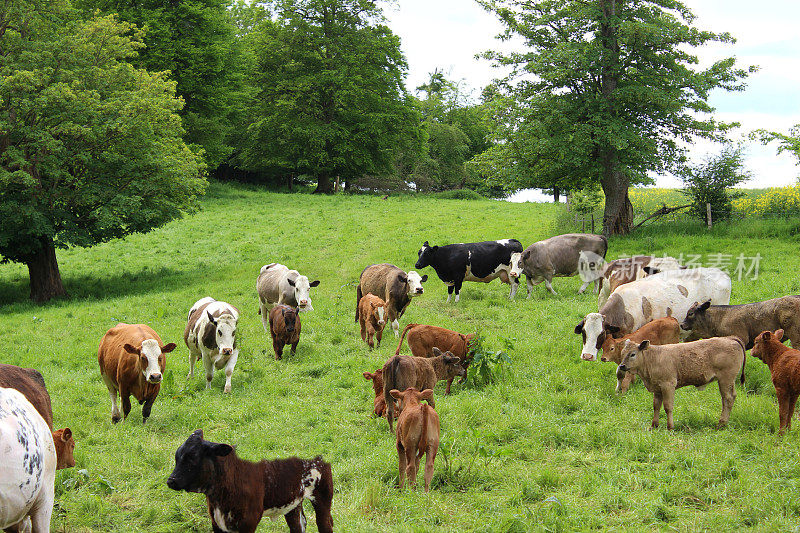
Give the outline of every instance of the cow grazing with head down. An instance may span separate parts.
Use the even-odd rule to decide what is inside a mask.
[[[4,387],[14,389],[22,393],[33,406],[46,422],[52,433],[57,456],[57,470],[75,466],[74,453],[75,442],[70,428],[64,428],[53,432],[53,417],[50,397],[45,385],[44,379],[40,373],[34,369],[17,367],[12,365],[0,364],[0,387]]]
[[[374,403],[373,414],[379,417],[385,416],[386,410],[386,402],[384,396],[383,371],[381,367],[373,373],[367,372],[363,372],[363,376],[366,380],[371,381],[374,393]]]
[[[427,275],[421,276],[415,271],[406,272],[392,264],[384,263],[368,266],[362,271],[356,291],[357,298],[355,320],[359,322],[359,305],[363,296],[371,293],[385,301],[386,315],[386,322],[390,323],[395,335],[399,336],[399,320],[402,316],[414,297],[422,295],[424,291],[422,284],[429,279]]]
[[[210,297],[206,297],[197,301],[190,310],[184,334],[184,340],[189,350],[189,363],[190,369],[187,379],[194,377],[194,366],[196,361],[202,359],[206,378],[206,388],[211,388],[214,369],[220,370],[224,368],[226,380],[223,392],[227,393],[231,391],[231,377],[237,361],[239,352],[236,340],[236,336],[239,312],[235,307],[225,302],[217,301]]]
[[[438,450],[440,438],[440,423],[438,415],[432,405],[421,404],[422,399],[432,402],[433,390],[427,389],[421,392],[413,388],[407,388],[404,392],[394,389],[390,391],[391,396],[398,401],[400,413],[397,425],[397,435],[396,446],[398,454],[399,470],[399,487],[402,491],[404,483],[404,478],[407,474],[411,486],[416,487],[416,478],[421,457],[426,456],[424,479],[425,492],[430,491],[430,485],[434,471],[434,462]]]
[[[291,354],[295,355],[301,332],[301,322],[298,309],[283,305],[278,305],[271,309],[269,313],[269,323],[270,331],[273,341],[273,346],[276,360],[281,360],[284,346],[288,344],[291,345]]]
[[[57,461],[53,437],[48,425],[33,405],[18,390],[0,387],[0,528],[9,531],[31,531],[35,533],[49,533],[54,500],[54,486]]]
[[[302,275],[296,270],[291,270],[284,265],[277,263],[271,263],[261,267],[256,284],[256,289],[259,296],[259,310],[266,331],[267,327],[268,307],[276,305],[286,305],[299,308],[302,312],[314,310],[311,304],[310,290],[320,284],[319,280],[310,282],[307,276]]]
[[[309,499],[315,511],[319,533],[332,533],[333,527],[331,512],[333,493],[332,467],[320,457],[308,460],[293,457],[255,463],[240,459],[230,445],[205,441],[202,430],[197,430],[176,450],[174,470],[167,480],[168,488],[205,494],[214,532],[254,533],[263,516],[274,518],[284,516],[291,533],[302,533],[306,531],[306,520],[302,504],[304,499]]]
[[[784,332],[781,328],[774,332],[764,331],[755,337],[751,355],[760,359],[769,367],[779,405],[779,434],[783,435],[786,431],[790,430],[791,422],[794,413],[797,400],[800,395],[800,351],[786,346],[782,343]]]
[[[382,337],[382,334],[386,324],[386,303],[379,297],[369,293],[361,298],[358,305],[358,318],[360,326],[362,339],[367,343],[370,348],[375,348],[375,343],[373,338],[377,339],[377,344],[379,348]]]
[[[116,423],[128,416],[131,408],[130,394],[142,405],[143,424],[150,415],[153,404],[159,392],[166,364],[165,354],[171,352],[176,347],[175,343],[164,344],[156,332],[144,324],[132,324],[119,323],[103,336],[98,351],[98,360],[102,378],[108,389],[112,404],[112,422]],[[122,401],[123,413],[121,417],[117,403],[118,393]]]
[[[471,342],[475,336],[474,334],[462,334],[458,332],[435,326],[416,324],[408,324],[402,334],[395,355],[399,355],[406,333],[408,333],[408,345],[414,357],[434,357],[434,348],[444,352],[449,352],[454,356],[459,357],[465,370],[472,358],[472,351]],[[445,395],[450,393],[453,378],[450,378],[447,383]]]
[[[515,239],[503,239],[503,240],[453,244],[441,246],[431,246],[426,240],[418,252],[418,259],[414,267],[420,269],[430,266],[435,270],[438,276],[448,287],[447,303],[455,292],[455,302],[459,301],[461,288],[464,281],[489,282],[499,277],[503,283],[511,284],[510,299],[515,296],[520,280],[511,274],[512,253],[523,251],[521,243]]]

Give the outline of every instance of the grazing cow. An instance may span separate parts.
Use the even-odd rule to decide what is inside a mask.
[[[0,388],[0,528],[9,531],[31,531],[35,533],[49,533],[54,500],[54,487],[57,459],[52,434],[45,420],[21,392],[10,388]]]
[[[651,345],[657,345],[674,344],[680,342],[680,325],[674,317],[662,317],[644,325],[632,333],[626,335],[619,339],[607,336],[602,346],[603,354],[600,358],[602,362],[613,362],[618,365],[622,362],[622,349],[627,339],[638,344],[645,340],[649,340]],[[630,372],[626,372],[621,379],[617,380],[616,393],[625,393],[636,376]]]
[[[263,515],[272,518],[284,516],[291,533],[306,532],[306,520],[302,505],[303,499],[309,499],[315,511],[319,533],[331,533],[333,529],[331,510],[333,495],[332,467],[320,457],[305,460],[294,457],[256,463],[240,459],[230,445],[205,441],[202,430],[197,430],[177,449],[175,457],[176,466],[166,482],[170,489],[205,494],[214,532],[254,533]]]
[[[217,301],[210,297],[206,297],[197,301],[190,310],[184,334],[184,340],[189,350],[189,363],[190,369],[186,379],[194,377],[194,366],[196,361],[202,359],[206,378],[206,388],[210,390],[214,369],[224,369],[226,378],[224,392],[228,394],[231,390],[231,377],[237,361],[239,352],[237,345],[236,336],[239,313],[238,309],[225,302]]]
[[[719,428],[727,424],[736,395],[735,388],[736,375],[741,374],[743,383],[744,377],[745,347],[738,337],[719,337],[685,343],[652,346],[647,339],[638,344],[630,340],[626,340],[622,349],[622,361],[619,367],[619,371],[630,371],[640,376],[647,390],[654,394],[652,428],[658,427],[662,402],[667,416],[667,428],[673,430],[673,406],[675,389],[686,386],[694,386],[700,389],[717,379],[722,400],[722,409],[719,421]]]
[[[398,454],[399,470],[399,488],[403,490],[404,478],[406,474],[412,487],[416,487],[416,478],[421,457],[426,456],[424,479],[425,483],[425,492],[429,491],[434,471],[434,462],[438,450],[440,437],[440,423],[438,415],[433,406],[420,403],[424,399],[431,403],[433,396],[433,390],[427,389],[421,392],[413,388],[407,388],[404,392],[394,389],[390,391],[391,396],[398,401],[400,413],[397,425],[397,438],[396,445]]]
[[[664,271],[681,269],[685,268],[674,258],[668,256],[662,257],[657,257],[649,255],[641,255],[617,259],[606,264],[600,281],[598,301],[598,309],[602,307],[617,287],[643,278],[649,275]]]
[[[470,333],[466,335],[440,327],[416,324],[408,324],[402,334],[395,355],[399,355],[406,333],[408,333],[408,344],[413,356],[420,357],[434,357],[433,349],[437,348],[443,352],[448,352],[461,359],[465,371],[472,357],[471,342],[475,335]],[[453,379],[451,378],[447,383],[445,394],[449,394]]]
[[[691,332],[687,340],[733,335],[740,338],[748,349],[752,349],[755,337],[762,332],[783,329],[794,346],[800,348],[800,296],[785,296],[764,301],[739,305],[711,305],[710,301],[693,304],[681,325],[682,329]]]
[[[368,372],[363,372],[364,378],[369,381],[372,381],[372,385],[375,396],[374,397],[374,405],[373,414],[379,417],[385,416],[386,410],[386,402],[384,396],[383,369],[381,368],[372,373]]]
[[[448,287],[448,303],[452,295],[455,291],[455,302],[459,302],[461,287],[464,281],[489,282],[499,277],[503,283],[511,284],[510,299],[515,296],[519,283],[519,279],[510,275],[512,253],[523,251],[521,243],[515,239],[504,239],[495,241],[486,241],[477,243],[453,244],[442,246],[432,246],[426,241],[418,252],[418,259],[414,267],[420,269],[430,266],[435,270],[438,276]]]
[[[730,301],[731,281],[728,275],[716,268],[699,268],[688,270],[673,270],[651,275],[647,277],[618,287],[598,313],[589,313],[575,328],[575,333],[583,335],[582,359],[594,361],[607,335],[618,338],[635,330],[654,319],[671,316],[682,322],[693,302],[709,300],[719,304],[726,304]]]
[[[386,322],[390,323],[395,336],[399,336],[399,322],[413,297],[421,295],[425,292],[422,284],[429,279],[427,275],[421,276],[415,271],[405,272],[394,265],[386,263],[370,265],[362,271],[357,289],[356,314],[356,321],[358,321],[358,307],[364,295],[371,293],[383,299],[386,305]]]
[[[460,359],[448,352],[442,352],[437,348],[433,348],[434,357],[428,358],[394,355],[383,365],[384,393],[387,409],[387,419],[392,431],[394,416],[395,406],[390,393],[391,389],[404,390],[412,386],[418,390],[433,389],[437,381],[450,380],[455,377],[462,377],[466,375]],[[435,401],[430,399],[431,406],[435,407]]]
[[[291,354],[295,355],[301,332],[301,322],[298,309],[285,305],[279,305],[272,308],[269,312],[269,323],[270,331],[273,341],[273,346],[276,360],[281,360],[284,346],[288,344],[291,345]]]
[[[373,337],[377,338],[377,345],[380,346],[382,335],[386,322],[386,305],[383,299],[370,293],[361,298],[358,305],[359,322],[360,326],[362,339],[368,344],[370,348],[374,348],[375,344]]]
[[[782,343],[784,332],[781,328],[773,333],[769,331],[765,331],[756,336],[751,354],[760,359],[769,367],[773,383],[775,388],[779,406],[779,434],[783,435],[787,431],[789,431],[797,400],[800,393],[800,351],[786,346]]]
[[[41,374],[34,369],[24,368],[6,364],[0,364],[0,387],[11,388],[21,392],[43,418],[52,432],[57,456],[57,470],[75,466],[74,453],[75,442],[70,428],[64,428],[53,432],[53,417],[50,397]]]
[[[314,309],[311,304],[310,289],[319,285],[319,279],[309,283],[308,277],[302,275],[296,270],[291,270],[284,265],[277,263],[272,263],[262,266],[256,284],[256,289],[259,296],[259,311],[266,330],[267,326],[268,306],[283,304],[298,308],[302,311],[310,311]]]
[[[152,406],[159,392],[166,364],[165,354],[171,352],[176,347],[175,343],[164,344],[156,332],[144,324],[130,324],[120,323],[108,330],[101,340],[98,352],[98,360],[102,378],[108,389],[112,404],[112,422],[116,423],[128,416],[131,408],[130,394],[142,405],[143,424],[150,415]],[[122,399],[123,413],[121,417],[117,403],[117,393]]]
[[[534,286],[544,281],[547,289],[553,294],[557,294],[552,285],[552,277],[569,277],[579,274],[580,252],[590,252],[596,256],[598,261],[605,257],[608,246],[607,240],[603,235],[585,234],[564,234],[534,243],[527,247],[523,253],[515,254],[512,258],[511,276],[519,278],[523,273],[527,278],[527,297],[530,298]],[[593,279],[585,279],[578,293],[582,294]],[[596,270],[598,265],[587,269]]]

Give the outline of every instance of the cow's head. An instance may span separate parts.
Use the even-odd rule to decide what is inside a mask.
[[[229,455],[234,449],[228,444],[216,443],[203,440],[203,430],[196,430],[177,450],[175,456],[175,467],[167,481],[168,487],[174,490],[184,490],[188,492],[200,492],[214,482],[214,477],[216,476],[215,465],[217,457]]]
[[[763,331],[755,338],[753,347],[751,350],[751,354],[766,363],[770,362],[775,354],[776,350],[781,347],[784,334],[784,329],[777,329],[774,333],[769,331]]]
[[[428,278],[428,274],[421,276],[416,272],[412,270],[405,276],[401,276],[398,280],[402,283],[406,283],[407,289],[407,294],[409,298],[423,294],[424,290],[422,283],[426,282]]]
[[[430,246],[427,240],[425,242],[418,252],[418,260],[415,265],[415,268],[421,269],[427,266],[431,265],[434,253],[438,250],[438,246]]]
[[[367,372],[363,372],[363,377],[367,380],[372,381],[374,391],[377,396],[382,396],[384,392],[383,389],[383,369],[379,368],[373,373]]]
[[[285,330],[290,333],[296,329],[297,323],[299,320],[299,308],[294,308],[287,306],[281,306],[281,312],[284,323]]]
[[[704,338],[714,336],[711,332],[711,324],[706,312],[711,305],[710,299],[702,303],[694,302],[690,307],[684,320],[680,325],[681,329],[685,331],[691,331],[693,337]]]
[[[400,391],[396,389],[391,389],[390,394],[397,402],[398,407],[396,412],[401,413],[403,409],[420,405],[422,400],[426,400],[429,404],[432,400],[433,396],[433,389],[427,389],[420,391],[412,387],[408,387],[405,391]]]
[[[510,257],[510,267],[509,274],[510,278],[514,279],[518,279],[522,276],[523,270],[522,256],[522,252],[513,252]]]
[[[63,428],[52,433],[54,443],[56,450],[56,454],[57,462],[56,469],[61,469],[74,467],[76,463],[74,457],[75,440],[74,439],[70,428]]]
[[[466,375],[466,371],[462,365],[460,357],[454,356],[450,351],[442,352],[438,347],[433,347],[432,352],[435,357],[441,357],[444,364],[445,372],[445,377],[439,377],[439,379],[452,379],[456,377],[463,377]]]
[[[238,318],[228,312],[223,312],[219,317],[215,317],[212,313],[207,311],[208,324],[206,326],[202,341],[205,346],[212,349],[216,347],[220,354],[228,356],[232,355],[237,346],[236,343],[236,335]]]
[[[624,344],[624,340],[614,338],[606,334],[602,347],[602,354],[600,360],[603,362],[614,362],[618,364],[621,362],[621,351]]]
[[[299,275],[295,279],[287,278],[288,283],[294,290],[294,296],[299,309],[303,311],[309,311],[313,310],[313,306],[311,304],[310,289],[319,285],[321,281],[317,280],[310,282],[307,277],[303,275]]]
[[[622,373],[630,371],[635,371],[640,367],[644,350],[650,347],[650,340],[644,340],[637,344],[636,342],[626,339],[623,344],[621,351],[622,360],[618,367],[618,376]]]
[[[594,281],[603,276],[605,265],[605,260],[602,256],[590,251],[583,251],[579,251],[578,272],[583,282],[589,282]]]
[[[136,347],[127,343],[124,346],[125,351],[139,357],[139,368],[145,378],[149,383],[156,384],[161,382],[165,366],[165,354],[170,352],[175,349],[176,343],[169,343],[162,347],[156,339],[145,339],[140,346]]]
[[[370,303],[371,307],[371,311],[372,317],[375,321],[379,327],[385,326],[386,320],[386,310],[385,303],[381,300],[377,300]]]
[[[583,343],[581,358],[584,360],[593,361],[597,360],[597,354],[602,347],[607,336],[612,336],[620,331],[619,326],[605,323],[605,317],[599,313],[589,313],[575,328],[575,333],[582,335]]]

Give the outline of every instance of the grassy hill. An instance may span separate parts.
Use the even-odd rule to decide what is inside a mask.
[[[69,532],[129,531],[176,532],[211,530],[203,496],[170,491],[164,482],[174,466],[174,451],[194,429],[203,428],[207,439],[231,443],[245,459],[322,455],[333,465],[335,489],[333,514],[336,531],[502,531],[616,529],[725,529],[788,530],[800,521],[800,428],[779,440],[775,394],[765,365],[748,357],[746,386],[739,389],[728,429],[715,429],[721,402],[716,384],[703,391],[680,389],[676,395],[675,432],[649,430],[653,398],[639,382],[623,397],[614,396],[614,365],[579,361],[580,339],[572,330],[583,315],[597,309],[595,295],[577,296],[578,278],[555,280],[556,297],[538,285],[531,300],[508,301],[508,285],[465,283],[460,304],[445,304],[446,288],[429,268],[425,295],[413,301],[400,325],[416,321],[484,335],[490,348],[507,348],[514,365],[506,380],[478,391],[457,385],[449,398],[437,387],[437,407],[442,423],[442,440],[431,493],[398,490],[395,444],[385,421],[371,418],[372,390],[360,373],[378,369],[398,346],[388,330],[381,347],[371,352],[361,340],[354,320],[355,284],[365,265],[386,261],[411,270],[422,241],[440,244],[515,237],[525,245],[557,233],[561,206],[431,198],[287,195],[228,185],[212,185],[201,212],[153,232],[93,247],[60,252],[60,266],[71,299],[38,306],[27,302],[27,272],[19,265],[0,265],[0,361],[40,369],[52,395],[56,427],[71,426],[78,442],[75,469],[58,472],[53,530]],[[634,237],[611,240],[609,258],[638,253],[699,255],[706,264],[711,254],[761,256],[758,280],[734,279],[733,304],[800,292],[798,237],[772,237],[769,231],[717,227],[710,235],[698,226],[657,226]],[[168,356],[164,385],[145,427],[137,404],[126,422],[111,425],[109,396],[98,372],[96,350],[103,333],[118,322],[145,322],[179,347]],[[188,351],[181,340],[188,310],[197,299],[209,295],[239,307],[240,356],[230,396],[222,393],[224,375],[217,374],[208,392],[200,375],[187,382]],[[276,362],[256,309],[255,281],[261,264],[282,262],[322,282],[312,293],[314,311],[303,315],[303,332],[297,354]],[[264,520],[258,531],[286,531],[285,521]],[[315,531],[311,508],[306,505],[310,531]]]

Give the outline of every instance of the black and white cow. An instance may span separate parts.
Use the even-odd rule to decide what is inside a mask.
[[[448,302],[455,291],[455,302],[459,301],[460,292],[463,281],[474,281],[487,283],[499,277],[503,283],[511,284],[510,298],[513,298],[519,285],[519,279],[509,275],[511,268],[511,253],[522,252],[522,244],[517,239],[505,239],[503,240],[455,244],[440,246],[432,246],[426,241],[418,253],[419,258],[415,265],[418,270],[428,266],[432,266],[440,279],[448,285]]]

